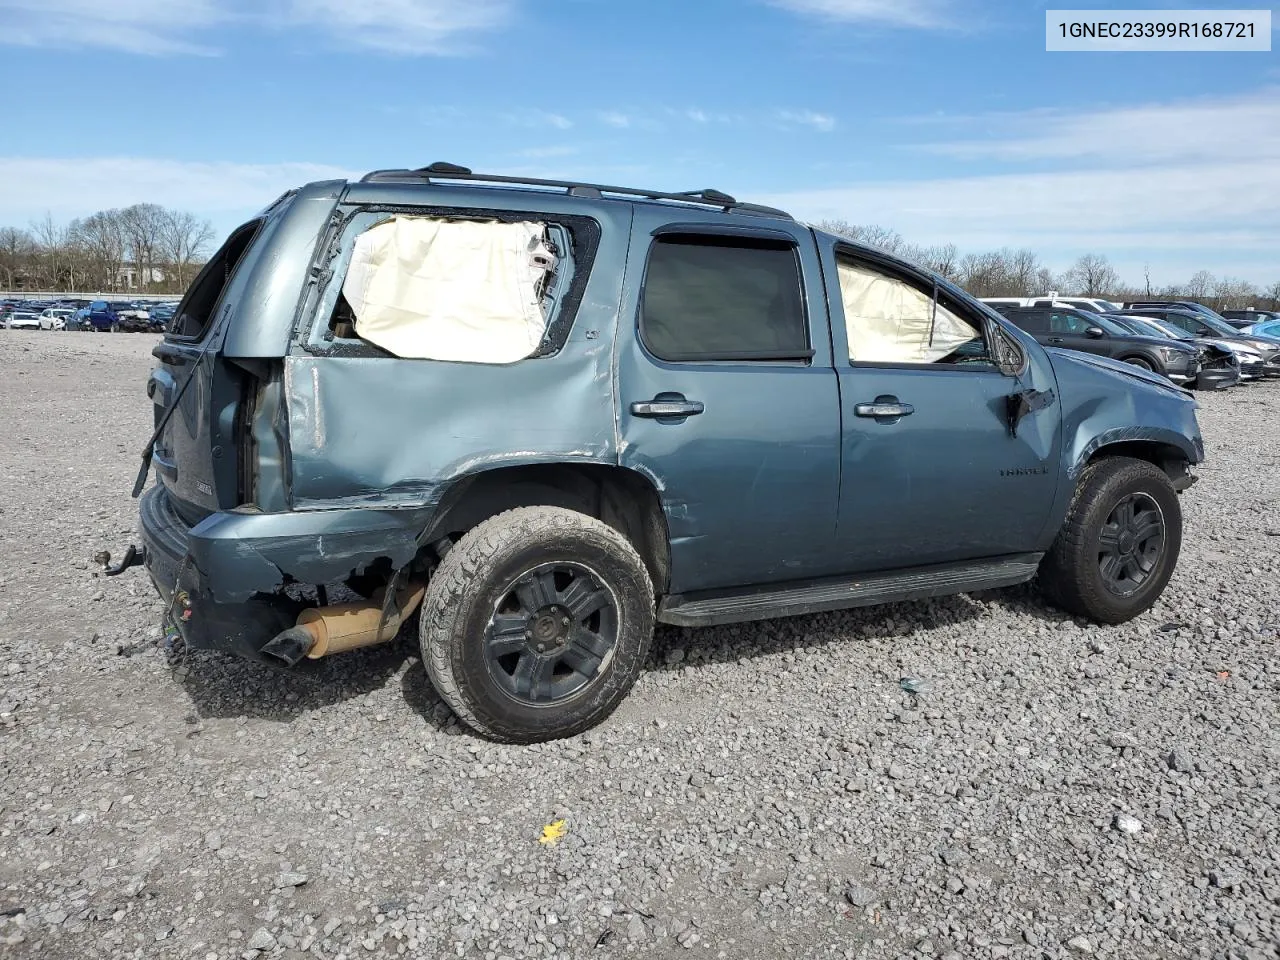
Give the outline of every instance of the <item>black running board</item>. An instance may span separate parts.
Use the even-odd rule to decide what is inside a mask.
[[[669,596],[661,600],[657,618],[660,622],[681,626],[707,626],[805,614],[1006,587],[1029,581],[1035,574],[1043,554],[1036,553],[989,558],[983,560],[895,570],[863,575]]]

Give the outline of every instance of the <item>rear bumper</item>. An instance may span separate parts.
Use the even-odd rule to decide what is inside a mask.
[[[194,526],[188,526],[172,505],[162,485],[150,488],[140,499],[140,526],[148,573],[166,605],[166,613],[191,648],[220,650],[262,662],[261,648],[278,633],[294,624],[303,604],[284,593],[288,584],[323,584],[342,580],[386,558],[394,570],[410,562],[418,551],[418,538],[430,518],[421,510],[350,509],[270,514],[231,511],[212,514]]]

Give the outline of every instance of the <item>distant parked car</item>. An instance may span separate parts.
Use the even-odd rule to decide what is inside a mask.
[[[1038,308],[1061,306],[1067,306],[1095,313],[1107,313],[1120,309],[1120,305],[1110,301],[1098,298],[1060,296],[1046,297],[1012,298],[985,298],[981,301],[994,307],[1005,306],[1033,307]]]
[[[1260,324],[1275,321],[1280,321],[1280,311],[1275,311],[1248,309],[1242,310],[1221,310],[1221,316],[1231,325],[1246,332],[1254,332],[1253,328]]]
[[[138,310],[133,303],[125,301],[100,301],[94,301],[87,307],[77,313],[77,317],[84,317],[96,332],[134,332],[149,330],[149,318],[146,312]]]
[[[1024,308],[995,305],[995,309],[1043,345],[1056,346],[1107,357],[1158,373],[1177,384],[1186,385],[1195,380],[1199,373],[1198,351],[1194,347],[1147,335],[1138,335],[1100,315],[1069,307]]]
[[[1233,327],[1222,319],[1185,309],[1157,308],[1144,308],[1124,311],[1129,314],[1154,317],[1180,328],[1194,336],[1234,342],[1263,356],[1267,375],[1280,376],[1280,338],[1251,333],[1247,334]]]
[[[1200,390],[1224,389],[1238,384],[1242,378],[1242,361],[1251,362],[1254,358],[1261,364],[1261,357],[1238,343],[1202,338],[1195,338],[1182,329],[1152,318],[1127,314],[1108,314],[1107,319],[1124,327],[1139,335],[1165,338],[1191,345],[1199,351],[1199,372],[1191,387]]]
[[[40,329],[40,315],[34,311],[26,310],[17,310],[9,315],[6,325],[9,329],[25,329],[36,330]]]
[[[75,314],[74,309],[56,307],[52,307],[44,310],[40,315],[39,326],[41,330],[61,331],[66,329],[67,319]]]

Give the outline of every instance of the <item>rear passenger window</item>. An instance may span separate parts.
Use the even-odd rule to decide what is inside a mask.
[[[756,360],[794,360],[811,358],[796,247],[783,241],[699,236],[659,237],[651,247],[640,308],[640,332],[645,347],[658,358],[671,361]]]
[[[1047,321],[1047,314],[1041,311],[1026,311],[1024,312],[1011,312],[1005,315],[1018,327],[1031,334],[1047,334],[1049,330],[1049,325]]]

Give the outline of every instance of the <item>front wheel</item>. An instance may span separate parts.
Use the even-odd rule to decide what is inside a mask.
[[[1051,602],[1071,613],[1109,624],[1124,623],[1149,609],[1161,595],[1176,565],[1182,536],[1182,518],[1178,496],[1165,472],[1146,461],[1114,456],[1090,464],[1081,475],[1066,521],[1040,566],[1039,577],[1042,590]]]
[[[577,734],[605,720],[625,697],[639,675],[653,638],[654,592],[645,565],[629,541],[617,531],[592,517],[559,507],[527,507],[506,511],[476,526],[448,551],[433,577],[423,603],[420,634],[424,662],[435,688],[462,721],[490,739],[516,743],[539,742]]]
[[[121,328],[118,322],[112,322],[109,329],[111,333],[119,333]]]
[[[1126,363],[1147,371],[1153,371],[1154,369],[1153,365],[1145,359],[1140,357],[1133,357],[1125,360]]]

